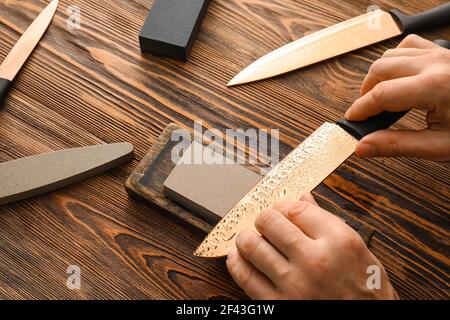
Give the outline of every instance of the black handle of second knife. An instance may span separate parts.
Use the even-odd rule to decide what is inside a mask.
[[[424,30],[447,25],[450,23],[450,2],[442,5],[419,14],[415,15],[407,15],[396,9],[390,10],[390,14],[395,18],[400,25],[403,34],[408,34],[418,32]]]
[[[371,133],[380,130],[388,128],[397,122],[401,118],[409,112],[409,110],[399,112],[392,112],[384,111],[377,115],[371,117],[364,121],[349,121],[345,119],[342,119],[337,122],[337,124],[354,137],[358,139],[358,140]]]
[[[386,129],[393,125],[401,118],[409,112],[409,110],[399,112],[392,112],[384,111],[377,115],[371,117],[364,121],[349,121],[345,119],[342,119],[337,122],[338,125],[357,139],[361,139],[365,136],[371,133],[379,130]],[[450,49],[450,41],[439,39],[434,41],[438,45],[445,48]]]
[[[6,79],[0,78],[0,107],[2,106],[8,92],[12,82]]]

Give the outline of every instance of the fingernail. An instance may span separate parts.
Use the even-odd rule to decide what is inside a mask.
[[[370,144],[366,143],[361,143],[357,146],[356,153],[357,155],[361,157],[375,157],[378,155],[378,151],[376,147]]]

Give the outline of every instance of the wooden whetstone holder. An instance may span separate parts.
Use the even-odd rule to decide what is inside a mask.
[[[184,208],[175,202],[169,199],[165,196],[163,184],[166,179],[171,173],[175,166],[171,159],[171,151],[174,146],[180,142],[171,140],[171,136],[174,131],[182,128],[177,125],[172,123],[167,126],[149,151],[144,157],[137,167],[126,181],[125,186],[128,193],[133,199],[146,201],[149,204],[163,210],[177,219],[182,223],[202,231],[206,234],[215,226],[200,216]],[[345,222],[359,233],[368,246],[374,230],[362,225],[357,221],[345,215]]]

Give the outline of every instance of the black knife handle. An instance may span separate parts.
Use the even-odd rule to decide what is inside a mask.
[[[435,43],[440,46],[444,48],[450,49],[450,41],[441,39],[436,39],[438,40],[434,40],[434,44]]]
[[[365,136],[373,132],[384,129],[387,129],[394,124],[401,118],[409,112],[410,110],[399,112],[393,112],[385,111],[381,113],[371,117],[364,121],[349,121],[345,119],[342,119],[337,122],[337,124],[350,134],[356,138],[361,139]],[[450,41],[439,39],[433,42],[445,48],[450,49]]]
[[[402,117],[410,111],[408,110],[400,112],[391,112],[385,111],[371,117],[364,121],[349,121],[345,119],[341,119],[336,123],[354,137],[359,140],[371,133],[379,130],[386,129],[393,125]]]
[[[390,10],[390,14],[396,19],[397,23],[399,23],[402,30],[403,34],[407,34],[414,33],[420,31],[450,24],[450,2],[447,3],[416,15],[407,15],[396,9]]]
[[[11,85],[11,81],[10,81],[6,79],[0,78],[0,108],[3,103],[5,99]]]

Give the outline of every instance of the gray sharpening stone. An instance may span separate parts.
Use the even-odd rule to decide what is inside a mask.
[[[8,203],[21,200],[52,191],[93,176],[132,160],[133,156],[133,145],[126,143],[116,143],[75,148],[44,154],[29,157],[0,163],[0,206]]]
[[[167,57],[186,61],[195,39],[208,6],[211,0],[155,0],[154,4],[140,33],[139,38],[141,51]]]
[[[191,155],[190,147],[164,182],[164,191],[167,197],[194,212],[213,222],[217,222],[243,197],[263,178],[259,175],[239,164],[185,164],[184,157]]]

